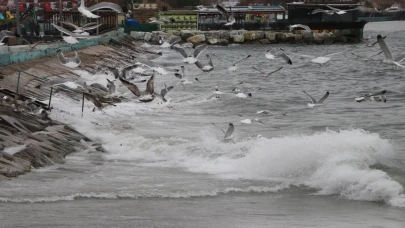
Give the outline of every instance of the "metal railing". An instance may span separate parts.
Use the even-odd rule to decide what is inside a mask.
[[[7,67],[12,69],[18,71],[18,76],[16,86],[15,94],[18,96],[19,94],[20,83],[20,79],[23,74],[21,73],[23,73],[29,76],[33,77],[38,80],[42,82],[45,82],[49,80],[46,78],[37,76],[20,69],[14,67],[9,65],[0,65],[0,67]],[[67,90],[70,92],[78,94],[82,94],[82,117],[83,115],[84,109],[84,105],[85,93],[73,90],[66,86],[62,85],[54,85],[56,86],[63,89],[63,90]],[[55,86],[51,86],[50,89],[49,100],[48,105],[48,109],[51,110],[51,104],[53,92],[53,87]]]

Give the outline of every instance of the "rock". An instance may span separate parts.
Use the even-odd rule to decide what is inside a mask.
[[[144,36],[144,40],[147,42],[151,42],[150,41],[152,37],[152,33],[148,32],[146,32]]]
[[[271,32],[265,32],[265,38],[269,40],[270,43],[277,43],[276,34],[277,33]]]
[[[266,38],[265,33],[264,31],[257,31],[258,39],[257,37],[258,40],[265,39]]]
[[[304,42],[309,43],[313,41],[314,37],[312,33],[303,33],[302,37],[304,41]]]
[[[244,36],[244,40],[247,41],[253,41],[258,40],[258,36],[259,37],[257,32],[255,31],[251,31],[247,32],[243,34]]]
[[[286,41],[289,43],[294,44],[295,42],[295,34],[290,33],[286,33],[285,35],[286,37]]]
[[[214,38],[208,38],[207,41],[208,44],[213,45],[217,44],[218,43],[218,39]]]
[[[223,46],[227,46],[229,43],[230,42],[226,39],[219,39],[217,44]]]
[[[157,33],[152,33],[151,37],[149,41],[151,44],[155,45],[159,45],[159,34]]]
[[[220,31],[208,31],[204,33],[204,34],[206,38],[207,39],[211,38],[212,39],[218,39],[222,38],[220,36]]]
[[[287,38],[285,33],[278,32],[277,34],[276,32],[276,40],[279,42],[286,42],[286,38]]]
[[[0,152],[0,163],[2,164],[0,167],[0,175],[2,175],[6,177],[15,177],[30,171],[31,165],[29,162],[19,158],[15,157],[12,156],[2,152]]]
[[[334,43],[332,42],[334,42],[332,38],[325,38],[323,44],[326,45],[330,45]]]
[[[340,42],[347,43],[348,41],[346,36],[341,36],[340,40],[342,41]]]
[[[130,35],[132,35],[130,36],[138,40],[143,40],[145,35],[145,32],[131,31]]]
[[[182,43],[181,47],[186,48],[193,48],[195,45],[193,43],[187,42],[183,44]]]
[[[188,38],[187,41],[188,42],[195,44],[203,42],[207,41],[206,40],[205,35],[201,34],[203,35],[195,35]]]
[[[233,38],[233,42],[236,43],[243,43],[244,41],[244,35],[243,34],[241,35],[234,35]]]
[[[270,41],[267,39],[261,39],[259,42],[262,44],[270,44]]]
[[[220,39],[224,39],[229,40],[230,39],[230,35],[229,31],[226,31],[223,30],[219,31],[219,37]]]
[[[194,36],[196,34],[191,31],[187,30],[182,30],[180,33],[180,37],[181,37],[183,41],[185,41],[190,37]]]

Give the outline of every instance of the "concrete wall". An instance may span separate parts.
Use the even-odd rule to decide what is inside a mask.
[[[24,62],[29,60],[43,57],[55,55],[58,49],[60,49],[64,52],[68,52],[81,49],[100,44],[104,44],[109,42],[111,38],[124,36],[125,35],[123,27],[116,31],[112,31],[104,34],[99,38],[87,39],[79,40],[79,44],[69,44],[64,41],[47,44],[42,44],[38,45],[31,49],[29,45],[9,46],[0,46],[0,65],[8,65],[8,64]]]

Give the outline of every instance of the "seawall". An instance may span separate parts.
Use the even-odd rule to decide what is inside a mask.
[[[323,44],[346,43],[357,43],[361,41],[345,34],[342,34],[338,31],[334,33],[327,32],[317,33],[304,32],[300,33],[266,31],[227,30],[209,31],[199,31],[184,30],[180,31],[168,31],[167,33],[158,31],[154,32],[138,32],[132,31],[131,36],[138,40],[144,40],[153,44],[158,44],[159,35],[170,37],[173,36],[177,36],[181,37],[182,41],[192,43],[195,47],[195,45],[204,43],[212,45],[227,45],[231,43],[237,43],[241,44],[245,43],[252,44],[275,44],[279,43],[302,44]]]

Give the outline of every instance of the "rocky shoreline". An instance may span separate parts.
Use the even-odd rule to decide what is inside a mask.
[[[84,70],[92,74],[99,72],[107,67],[115,67],[117,62],[128,60],[128,53],[122,50],[123,45],[134,53],[139,52],[139,47],[133,39],[115,38],[107,45],[98,45],[86,48],[78,51],[82,62],[78,69],[67,68],[60,63],[56,56],[50,56],[10,65],[12,67],[0,67],[1,76],[0,83],[0,180],[16,177],[37,168],[64,163],[64,159],[68,154],[79,151],[105,152],[101,145],[96,143],[70,126],[55,120],[50,119],[47,114],[52,111],[52,105],[48,107],[50,89],[39,89],[35,87],[42,83],[38,78],[28,75],[27,73],[46,79],[62,78],[72,80],[77,80],[81,78],[73,70]],[[77,106],[81,106],[81,88],[69,90],[61,88],[53,88],[53,94],[58,93],[77,101]],[[36,106],[44,109],[41,114],[35,113],[24,108],[24,101],[35,100]],[[88,86],[92,93],[97,94],[107,93],[93,84]],[[17,69],[22,70],[21,77],[18,81],[18,75]],[[19,94],[15,93],[17,83],[19,83]],[[75,53],[64,53],[69,56]],[[84,110],[88,112],[92,110]]]
[[[227,45],[233,43],[244,44],[242,43],[255,44],[275,44],[279,43],[302,44],[325,44],[325,45],[337,43],[357,43],[361,41],[355,37],[341,35],[340,32],[330,33],[325,32],[319,33],[297,33],[285,32],[263,31],[230,30],[208,31],[197,31],[183,30],[181,31],[174,31],[162,32],[158,31],[154,32],[140,32],[132,31],[131,36],[138,40],[144,40],[152,44],[158,44],[159,40],[159,36],[168,37],[177,36],[181,37],[182,41],[190,43],[195,46],[204,43],[211,45]]]

